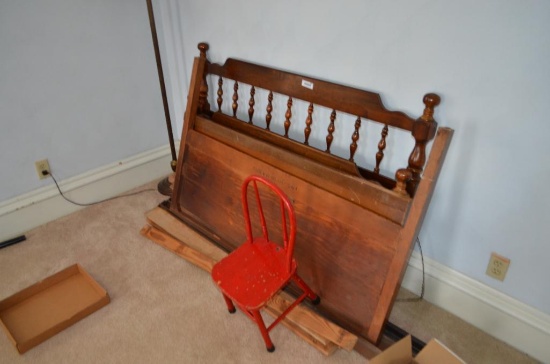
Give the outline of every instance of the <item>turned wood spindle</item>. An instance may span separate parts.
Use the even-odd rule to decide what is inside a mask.
[[[304,131],[305,139],[304,143],[305,145],[309,145],[308,141],[311,131],[311,126],[313,121],[312,116],[314,108],[313,103],[310,103],[309,107],[308,108],[308,114],[305,122],[306,126]]]
[[[291,123],[290,118],[291,120],[292,113],[291,109],[293,102],[292,97],[289,97],[287,104],[287,110],[285,114],[285,119],[284,126],[285,132],[284,137],[289,138],[288,133]]]
[[[384,151],[386,147],[386,138],[388,134],[388,125],[385,125],[382,131],[381,135],[381,139],[379,143],[378,144],[378,151],[376,154],[376,166],[374,169],[374,173],[379,174],[380,170],[380,164],[384,156]]]
[[[238,83],[239,82],[235,81],[234,86],[234,92],[232,97],[233,103],[232,102],[233,117],[236,117],[238,106],[238,87],[239,89]]]
[[[407,168],[412,172],[412,177],[407,185],[409,194],[413,196],[420,181],[422,172],[426,161],[426,146],[429,141],[434,138],[437,127],[437,123],[433,117],[435,107],[439,105],[440,101],[440,97],[434,93],[428,93],[423,98],[423,103],[426,105],[422,116],[416,120],[412,130],[412,134],[415,139],[415,145],[413,150],[410,155]]]
[[[200,112],[210,112],[210,106],[208,100],[208,86],[206,78],[206,72],[204,72],[199,90],[198,108]],[[206,51],[207,52],[210,46],[206,43],[202,42],[198,44],[198,48],[200,52],[200,58],[206,60],[208,63]]]
[[[350,145],[350,156],[349,160],[353,162],[354,160],[354,156],[357,149],[357,142],[359,139],[359,130],[361,126],[361,118],[359,117],[358,116],[355,122],[355,129],[352,135],[352,142]]]
[[[253,124],[252,119],[253,119],[255,100],[254,101],[255,91],[255,87],[253,86],[251,86],[250,97],[248,113],[249,117],[249,124]]]
[[[407,183],[412,177],[412,172],[409,170],[405,168],[397,170],[395,175],[396,181],[396,187],[392,190],[404,196],[408,195],[407,188]]]
[[[269,130],[270,130],[270,124],[272,117],[271,113],[273,109],[272,104],[273,98],[273,94],[270,90],[268,97],[268,104],[266,108],[266,129]]]
[[[333,108],[333,110],[330,117],[330,122],[329,126],[327,130],[328,134],[326,138],[327,147],[326,152],[330,154],[330,149],[333,139],[333,134],[335,130],[335,126],[334,124],[336,117],[336,112]]]
[[[217,99],[218,111],[221,112],[221,108],[223,101],[223,80],[221,76],[220,76],[218,80],[218,88],[217,93],[218,97]]]

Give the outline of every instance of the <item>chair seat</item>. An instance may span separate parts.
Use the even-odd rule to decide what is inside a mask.
[[[286,268],[286,252],[277,245],[261,237],[254,240],[252,244],[247,241],[213,267],[212,274],[213,279],[224,293],[242,307],[248,310],[260,309],[274,295],[289,282],[296,269],[296,263],[293,259],[291,272]]]

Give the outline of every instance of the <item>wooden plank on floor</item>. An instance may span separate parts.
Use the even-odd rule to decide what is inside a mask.
[[[154,242],[173,252],[177,255],[191,262],[204,270],[211,272],[216,261],[210,257],[183,244],[173,238],[167,234],[151,226],[144,226],[140,232],[141,234]]]
[[[152,226],[146,225],[141,229],[140,233],[152,241],[175,253],[179,256],[196,265],[207,272],[211,272],[213,266],[216,262],[211,258],[187,246],[166,233]],[[280,322],[301,338],[325,355],[330,355],[339,347],[331,341],[319,337],[310,333],[299,324],[291,320],[287,317]],[[279,306],[270,307],[267,305],[265,311],[274,317],[278,317],[279,313]],[[299,306],[293,310],[294,312]]]
[[[157,207],[146,214],[146,218],[151,225],[167,233],[179,241],[184,243],[191,248],[204,254],[210,257],[216,261],[220,260],[228,254],[222,249],[207,241],[208,240],[187,225],[183,223],[169,212],[162,208]],[[204,240],[209,243],[205,245]]]
[[[308,332],[302,327],[296,324],[291,321],[287,317],[280,322],[281,323],[296,334],[298,336],[321,352],[325,355],[328,356],[335,352],[339,347],[335,344],[329,341],[325,340],[321,340]],[[265,311],[273,317],[275,318],[279,316],[279,313],[273,310],[269,305],[265,307]]]
[[[339,326],[323,318],[307,308],[298,306],[287,314],[287,318],[294,323],[304,324],[306,330],[315,336],[326,338],[338,346],[349,351],[352,351],[357,342],[357,336],[350,333]],[[274,296],[269,303],[269,307],[276,308],[280,314],[296,300],[290,295],[281,291],[278,295]]]
[[[202,236],[161,208],[158,208],[147,214],[148,221],[156,226],[147,226],[142,229],[142,235],[172,251],[185,259],[211,273],[213,264],[228,254]],[[332,350],[331,344],[351,351],[357,342],[357,337],[305,307],[299,305],[289,313],[283,322],[287,321],[287,327],[297,327],[301,330],[298,335],[313,344],[323,346],[322,352],[328,355]],[[271,314],[281,313],[294,301],[293,297],[284,292],[280,292],[269,303],[266,311]],[[184,242],[177,237],[193,240]],[[213,254],[215,258],[208,255]]]

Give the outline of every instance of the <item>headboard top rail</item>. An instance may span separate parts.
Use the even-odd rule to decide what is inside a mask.
[[[239,106],[239,83],[250,85],[250,97],[248,103],[248,124],[253,124],[256,87],[269,92],[266,119],[266,129],[270,131],[273,92],[288,97],[284,123],[284,137],[288,138],[292,120],[293,98],[309,103],[303,144],[307,146],[311,128],[313,110],[320,106],[332,111],[326,135],[326,154],[332,154],[331,148],[336,130],[343,130],[341,126],[336,127],[335,120],[340,123],[338,113],[342,112],[356,118],[354,130],[351,136],[349,161],[354,162],[355,153],[358,148],[359,131],[362,120],[371,120],[382,124],[383,128],[375,157],[375,165],[372,171],[362,167],[366,178],[373,179],[400,193],[413,196],[420,180],[426,159],[426,145],[434,138],[437,127],[437,123],[433,117],[435,107],[440,104],[440,96],[430,92],[423,97],[424,109],[423,114],[415,120],[402,112],[389,110],[383,105],[380,94],[315,78],[230,58],[224,64],[210,63],[207,59],[208,44],[200,43],[198,47],[200,51],[200,57],[204,62],[204,70],[199,102],[199,112],[211,115],[213,111],[208,101],[208,76],[218,76],[217,102],[220,113],[223,101],[223,79],[231,80],[233,89],[230,102],[233,118],[237,119],[237,113]],[[380,166],[386,151],[386,142],[390,126],[410,132],[416,144],[409,156],[406,168],[410,173],[399,172],[399,182],[397,175],[389,180],[380,173]]]
[[[274,69],[247,62],[229,58],[223,65],[217,64],[208,64],[205,72],[241,82],[318,105],[382,123],[409,131],[413,130],[415,120],[404,113],[399,111],[391,111],[385,108],[378,93],[362,90],[325,81],[311,77]]]

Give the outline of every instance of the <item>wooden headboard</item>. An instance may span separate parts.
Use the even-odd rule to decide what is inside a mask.
[[[229,58],[223,66],[207,61],[208,44],[200,43],[200,55],[194,62],[170,212],[229,252],[246,240],[239,190],[244,179],[251,174],[261,175],[275,182],[292,200],[296,213],[298,229],[295,252],[299,273],[323,299],[317,311],[346,329],[375,343],[379,340],[399,287],[436,183],[453,131],[447,128],[438,127],[432,115],[441,98],[432,92],[424,96],[424,112],[418,119],[384,108],[379,94]],[[390,175],[383,175],[383,164],[389,155],[388,135],[404,130],[412,135],[413,147],[403,156],[390,155],[393,161],[399,160],[402,167]],[[371,167],[356,163],[361,146],[360,132],[370,122],[380,130]],[[426,164],[426,147],[432,142],[429,160]],[[351,131],[346,138],[341,137],[345,131]],[[343,148],[341,141],[348,139]],[[301,113],[303,121],[296,118]]]

